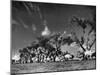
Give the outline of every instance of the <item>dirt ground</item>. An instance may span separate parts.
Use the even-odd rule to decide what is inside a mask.
[[[12,64],[11,67],[11,71],[12,75],[20,74],[29,73],[34,73],[45,72],[49,72],[64,71],[71,71],[75,70],[73,71],[78,70],[86,70],[90,69],[88,70],[92,69],[96,69],[96,60],[91,60],[77,61],[73,60],[75,61],[58,62],[53,62],[41,63],[37,63],[23,64]]]

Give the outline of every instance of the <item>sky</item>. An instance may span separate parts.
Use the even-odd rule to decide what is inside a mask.
[[[47,3],[31,2],[16,1],[12,1],[11,10],[11,51],[13,56],[14,54],[18,53],[18,49],[23,48],[29,45],[36,37],[41,35],[46,29],[49,30],[50,33],[57,32],[62,32],[66,31],[67,33],[68,34],[69,34],[74,31],[75,32],[77,33],[78,38],[80,38],[81,37],[83,33],[82,32],[82,28],[77,26],[76,24],[72,24],[70,23],[72,16],[76,16],[84,18],[91,20],[93,19],[93,18],[92,14],[95,8],[95,6],[77,5],[63,4]],[[86,31],[87,33],[90,29],[90,27],[87,27]],[[86,35],[85,35],[86,37],[88,36]]]

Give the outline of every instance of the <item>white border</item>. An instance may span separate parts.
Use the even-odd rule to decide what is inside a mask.
[[[9,73],[10,71],[10,0],[1,0],[0,3],[0,36],[1,34],[0,39],[0,75],[7,75],[11,73]],[[65,74],[70,75],[76,75],[74,74],[81,75],[79,74],[83,75],[87,74],[92,75],[98,75],[100,72],[100,57],[99,59],[100,55],[100,49],[99,45],[100,39],[100,28],[99,30],[100,26],[100,20],[99,22],[100,18],[100,0],[26,0],[29,1],[43,2],[47,2],[54,3],[52,2],[57,3],[61,3],[76,4],[91,5],[96,5],[97,7],[97,68],[96,70],[92,70],[76,71],[60,72],[44,73],[38,73],[37,75],[39,74],[44,75],[67,75]],[[27,1],[25,0],[20,0],[23,1]]]
[[[19,1],[32,1],[39,2],[43,2],[56,3],[60,3],[67,4],[65,3],[72,4],[77,4],[81,5],[79,4],[90,5],[96,5],[96,1],[94,0],[16,0]]]

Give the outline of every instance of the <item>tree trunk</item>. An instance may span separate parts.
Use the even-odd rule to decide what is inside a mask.
[[[79,43],[80,46],[83,50],[85,53],[86,49],[81,45],[83,44]]]

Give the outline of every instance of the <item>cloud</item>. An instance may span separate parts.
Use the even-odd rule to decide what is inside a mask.
[[[12,24],[15,25],[19,25],[19,24],[16,20],[12,19]]]
[[[28,29],[29,28],[27,24],[23,23],[25,22],[19,18],[18,17],[18,21],[13,19],[12,20],[12,29],[16,31],[17,31],[16,27],[18,26],[22,26],[26,29]]]
[[[25,29],[29,28],[28,27],[28,25],[26,25],[21,19],[20,21]]]
[[[43,25],[46,26],[47,26],[47,21],[45,20],[43,20]]]
[[[32,30],[35,31],[37,30],[36,26],[34,25],[36,24],[32,24]]]
[[[25,24],[23,24],[23,27],[27,29],[29,27]]]
[[[12,29],[13,31],[17,31],[17,27],[21,24],[19,22],[13,19],[12,19],[11,23],[12,25]]]
[[[37,6],[37,10],[39,14],[41,21],[43,19],[42,12],[41,14],[40,8],[41,7]]]
[[[51,32],[50,31],[46,25],[45,27],[41,34],[42,36],[46,36],[50,35]]]
[[[29,28],[27,24],[25,24],[25,22],[20,18],[18,18],[18,19],[23,27],[26,29],[28,29]]]
[[[29,8],[29,6],[25,3],[23,3],[26,9],[30,15],[32,14]]]

